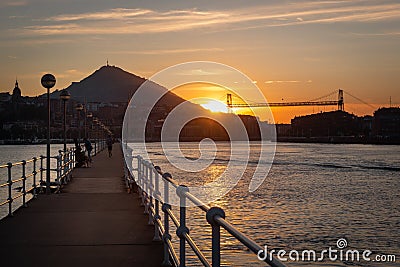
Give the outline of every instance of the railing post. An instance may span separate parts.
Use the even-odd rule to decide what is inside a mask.
[[[76,157],[74,149],[71,149],[70,152],[71,158],[70,162],[71,166],[70,165],[71,170],[73,170],[75,165]]]
[[[148,181],[149,177],[148,178],[149,171],[148,173],[149,168],[148,163],[146,160],[143,165],[144,165],[144,176],[143,183],[144,181],[143,188],[143,197],[145,208],[144,214],[149,214],[149,210],[148,195],[147,193],[149,189],[149,185]]]
[[[140,188],[141,190],[140,185],[140,156],[138,156],[136,157],[137,161],[137,170],[136,168],[137,174],[136,178],[137,180],[137,191],[140,196]]]
[[[40,189],[42,193],[43,179],[43,160],[44,156],[42,154],[40,157],[40,187],[42,189]]]
[[[154,167],[155,173],[155,199],[154,197],[155,203],[155,212],[154,219],[155,231],[153,241],[159,241],[161,240],[160,233],[157,221],[162,218],[161,217],[159,214],[159,201],[161,194],[160,196],[159,185],[159,171],[161,171],[160,167],[156,166]]]
[[[56,158],[57,162],[56,163],[56,178],[55,180],[59,187],[60,186],[61,188],[61,183],[62,183],[60,174],[61,174],[60,164],[61,158],[60,160],[60,155],[57,155]]]
[[[165,173],[161,176],[164,178],[163,180],[164,186],[164,202],[162,206],[162,210],[164,213],[164,232],[163,236],[164,250],[164,258],[162,264],[162,266],[167,266],[165,267],[172,266],[172,265],[170,261],[168,242],[171,241],[171,236],[169,232],[169,216],[167,210],[171,210],[171,206],[172,205],[168,204],[169,200],[169,182],[165,179],[167,178],[172,178],[172,177],[169,173]]]
[[[64,180],[63,171],[64,167],[63,163],[63,159],[62,150],[59,150],[59,154],[57,158],[57,165],[58,163],[57,171],[57,175],[59,180],[59,184],[61,188],[61,184],[63,184],[63,178]]]
[[[140,154],[137,158],[137,174],[138,194],[140,198],[141,202],[140,205],[143,206],[142,193],[142,183],[141,179],[142,175],[142,169],[141,171],[142,165],[142,160]]]
[[[180,199],[180,225],[178,229],[176,231],[177,236],[180,238],[180,251],[179,255],[180,259],[180,267],[185,267],[186,265],[186,243],[185,234],[189,234],[189,230],[186,226],[186,193],[189,192],[189,188],[184,185],[179,185],[176,190],[176,192]]]
[[[33,159],[33,173],[32,171],[33,177],[33,197],[36,198],[37,198],[37,194],[36,189],[37,191],[36,187],[37,189],[36,180],[37,171],[36,169],[37,159],[35,156]]]
[[[154,207],[153,200],[153,194],[154,190],[153,183],[153,178],[154,168],[152,168],[152,164],[149,162],[147,163],[148,173],[148,179],[149,183],[148,190],[149,192],[147,196],[149,202],[148,203],[149,220],[148,224],[151,225],[155,224],[154,223],[153,220],[153,216],[156,214],[152,214],[152,209],[150,208]]]
[[[23,207],[27,207],[26,200],[26,162],[24,159],[22,162],[22,180],[23,186],[22,184],[23,201]]]
[[[139,166],[140,174],[140,178],[139,183],[141,203],[141,206],[145,206],[144,195],[144,189],[145,191],[144,184],[145,184],[144,181],[144,162],[143,158],[140,157],[140,168]]]
[[[71,151],[67,150],[66,151],[64,154],[64,172],[66,175],[66,177],[65,177],[68,183],[70,180],[70,152]]]
[[[12,204],[13,200],[12,195],[12,177],[11,173],[12,163],[8,163],[7,165],[8,171],[8,182],[7,180],[8,186],[8,191],[9,211],[8,216],[13,216],[12,209]]]
[[[213,207],[207,211],[206,216],[207,222],[211,225],[212,229],[212,266],[215,267],[220,267],[221,258],[220,253],[220,226],[216,220],[215,219],[217,216],[223,218],[225,218],[225,213],[221,208],[217,207]]]

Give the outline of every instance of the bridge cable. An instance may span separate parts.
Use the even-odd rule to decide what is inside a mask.
[[[364,104],[374,109],[375,109],[377,108],[372,105],[353,95],[349,93],[346,91],[344,91],[346,94],[350,96]]]

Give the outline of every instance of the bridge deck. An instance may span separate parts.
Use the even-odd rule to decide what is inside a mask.
[[[148,216],[143,214],[143,208],[139,204],[139,200],[137,194],[126,194],[123,182],[123,160],[119,145],[114,144],[113,158],[108,158],[107,152],[103,151],[95,157],[91,168],[74,169],[72,182],[63,189],[62,194],[44,195],[39,195],[38,199],[31,201],[27,209],[22,208],[16,212],[14,217],[0,221],[0,266],[145,266],[160,266],[162,261],[162,244],[152,241],[154,228],[147,224]]]

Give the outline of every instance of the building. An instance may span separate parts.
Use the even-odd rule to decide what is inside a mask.
[[[360,118],[353,114],[348,113],[344,111],[336,110],[338,111],[319,113],[298,117],[291,120],[292,130],[292,136],[307,137],[340,136],[359,136],[362,132],[361,127]]]
[[[392,107],[390,108],[380,108],[374,112],[373,125],[373,133],[375,136],[389,138],[400,138],[400,107]]]
[[[18,80],[16,80],[14,89],[13,90],[11,100],[14,103],[12,104],[16,103],[20,103],[22,99],[22,93],[20,88],[19,87]]]

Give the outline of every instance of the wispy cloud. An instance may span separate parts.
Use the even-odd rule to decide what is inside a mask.
[[[161,11],[146,9],[132,9],[120,8],[90,13],[64,14],[36,21],[35,25],[27,26],[23,29],[22,34],[57,35],[103,34],[135,34],[169,32],[183,31],[203,28],[207,28],[207,31],[257,28],[264,27],[277,27],[323,23],[383,21],[387,20],[400,19],[400,3],[391,3],[374,0],[357,0],[353,1],[314,1],[290,3],[275,5],[266,5],[248,8],[225,10],[200,10],[196,9]]]
[[[112,9],[108,11],[90,13],[74,14],[67,14],[55,16],[49,18],[43,19],[46,21],[69,21],[90,20],[123,20],[128,18],[132,18],[148,14],[153,12],[151,10],[141,9],[130,9],[118,8],[116,9]]]
[[[374,33],[352,33],[353,35],[363,37],[378,37],[387,36],[400,37],[400,31],[398,32],[390,32]]]
[[[140,55],[153,55],[174,54],[188,53],[209,52],[220,52],[224,51],[224,49],[215,47],[216,48],[199,48],[179,49],[169,49],[151,50],[131,51],[115,51],[107,52],[107,54],[121,54],[125,55],[129,54]]]
[[[9,7],[24,6],[28,5],[28,1],[24,1],[20,0],[22,1],[3,1],[0,3],[0,7],[8,6]]]
[[[309,84],[313,82],[312,80],[303,81],[297,80],[270,80],[263,82],[266,84],[271,84],[269,85],[276,84],[293,84],[302,83]]]
[[[270,81],[265,81],[266,84],[281,83],[299,83],[302,81],[294,80],[268,80]]]

